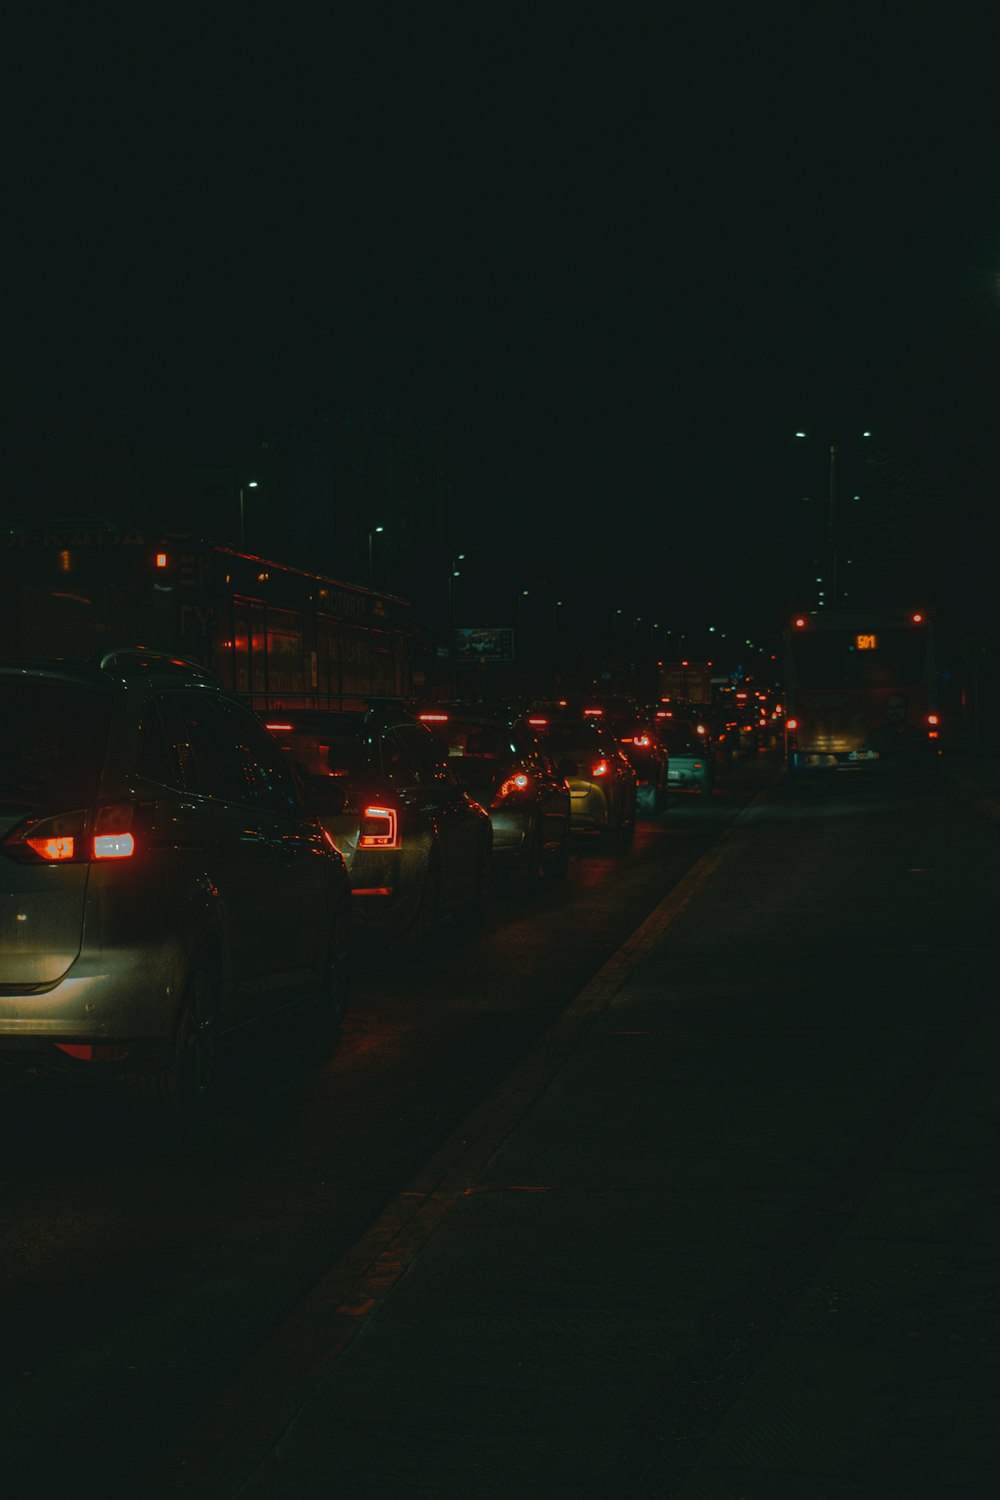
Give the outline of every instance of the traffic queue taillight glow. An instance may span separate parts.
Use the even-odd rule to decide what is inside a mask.
[[[371,805],[364,808],[361,820],[358,842],[358,848],[377,848],[386,849],[399,847],[398,834],[398,816],[395,808]]]
[[[608,763],[605,759],[601,759],[592,766],[591,774],[593,778],[599,778],[607,775],[609,770]]]

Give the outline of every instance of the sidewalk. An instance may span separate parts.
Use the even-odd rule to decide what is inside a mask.
[[[559,1022],[475,1112],[279,1330],[140,1492],[144,1500],[327,1500],[521,1500],[681,1496],[686,1500],[815,1500],[848,1494],[874,1500],[989,1494],[1000,1463],[1000,1322],[996,1310],[1000,1209],[995,1153],[1000,1076],[1000,1028],[978,1016],[943,1076],[926,1075],[926,1101],[884,1161],[826,1160],[827,1145],[803,1146],[815,1107],[780,1096],[783,1075],[761,1076],[767,1052],[727,993],[722,955],[706,949],[694,913],[719,885],[732,912],[734,880],[747,911],[720,940],[728,952],[766,937],[746,894],[760,883],[752,821],[762,794],[582,991]],[[752,1139],[734,1135],[723,1151],[707,1123],[726,1116],[711,1075],[721,1048],[735,1118],[760,1101]],[[894,1082],[878,1058],[856,1060],[859,1098],[891,1096]],[[986,807],[1000,784],[978,766],[947,773]],[[829,1033],[804,1031],[799,1045],[808,1060],[830,1045]],[[951,1238],[957,1215],[967,1231],[958,1263]],[[771,979],[779,994],[786,977],[772,961]],[[922,1487],[936,1473],[946,1487]]]

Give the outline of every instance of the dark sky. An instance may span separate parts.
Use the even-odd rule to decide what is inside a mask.
[[[93,12],[48,13],[6,49],[8,277],[4,438],[15,480],[24,453],[104,444],[110,451],[238,445],[330,405],[382,403],[418,413],[440,432],[453,458],[468,534],[455,540],[496,557],[495,569],[532,576],[556,569],[605,596],[769,619],[785,607],[787,545],[804,493],[823,488],[826,445],[869,426],[926,496],[914,519],[956,598],[958,577],[986,584],[980,533],[997,495],[1000,223],[990,27],[870,6],[703,8],[687,19],[662,6],[367,6],[356,19],[320,26],[308,10],[220,20],[133,12],[96,24]],[[797,426],[814,433],[816,461],[790,452]],[[947,529],[927,494],[948,503]]]

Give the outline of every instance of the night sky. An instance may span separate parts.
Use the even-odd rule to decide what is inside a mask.
[[[99,507],[100,496],[45,492],[46,478],[86,451],[140,474],[150,455],[251,452],[263,437],[331,410],[393,407],[435,431],[453,469],[454,547],[470,552],[483,591],[522,585],[686,622],[770,631],[800,600],[827,487],[829,441],[842,445],[844,490],[869,487],[872,503],[844,516],[873,590],[904,601],[928,597],[962,629],[988,629],[992,566],[986,547],[1000,481],[997,411],[1000,340],[1000,223],[991,32],[947,11],[863,6],[704,8],[685,18],[664,7],[367,5],[355,20],[320,26],[309,9],[211,19],[51,11],[7,47],[5,517],[17,518],[40,492],[60,515]]]

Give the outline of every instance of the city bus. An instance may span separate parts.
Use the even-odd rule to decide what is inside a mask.
[[[785,754],[788,771],[797,775],[847,774],[876,777],[891,772],[932,774],[938,763],[940,733],[933,627],[923,611],[884,609],[842,610],[797,615],[784,632]]]
[[[253,709],[348,707],[374,698],[406,697],[412,692],[410,605],[404,600],[197,538],[144,534],[101,522],[81,526],[63,522],[37,535],[15,534],[0,540],[0,655],[7,657],[94,659],[112,647],[139,646],[176,655],[207,667],[224,687],[241,696]]]

